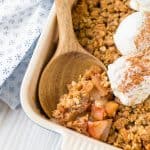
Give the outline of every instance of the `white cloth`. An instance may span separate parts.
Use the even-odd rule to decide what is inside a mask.
[[[53,0],[0,0],[0,99],[1,99],[13,108],[15,108],[19,103],[19,95],[20,85],[27,65],[21,65],[20,69],[18,69],[18,65],[23,61],[23,59],[29,50],[33,51],[34,48],[36,43],[35,42],[39,36],[41,32],[43,26],[46,21],[48,15],[53,2]],[[25,59],[29,60],[28,56],[26,56],[27,58]],[[32,55],[30,54],[29,58]],[[12,73],[14,73],[15,72],[14,76]],[[22,74],[20,73],[18,72],[22,72]],[[9,94],[10,96],[7,95]]]

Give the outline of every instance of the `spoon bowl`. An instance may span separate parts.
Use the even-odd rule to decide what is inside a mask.
[[[51,112],[55,109],[59,99],[61,95],[62,95],[67,92],[67,84],[71,83],[71,81],[75,81],[78,79],[79,75],[82,75],[85,71],[85,70],[90,68],[90,66],[95,65],[97,65],[105,69],[105,68],[101,62],[89,55],[78,52],[71,52],[63,55],[61,55],[56,58],[50,63],[47,66],[42,74],[39,86],[39,97],[41,105],[48,117],[51,117]]]
[[[106,69],[102,62],[83,49],[76,39],[73,29],[71,14],[71,7],[70,9],[68,0],[55,0],[57,15],[58,24],[59,30],[59,41],[57,49],[55,54],[46,67],[43,72],[40,79],[38,92],[39,96],[39,100],[42,107],[44,111],[49,118],[51,118],[52,111],[56,108],[57,104],[59,101],[60,96],[67,92],[67,84],[71,83],[71,81],[75,81],[78,79],[79,75],[82,75],[85,71],[85,70],[91,68],[89,67],[95,65],[99,66],[105,70],[107,70]]]

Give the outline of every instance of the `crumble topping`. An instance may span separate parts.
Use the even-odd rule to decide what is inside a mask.
[[[107,142],[110,144],[114,144],[113,145],[124,149],[125,150],[150,150],[150,98],[149,98],[144,102],[142,103],[131,107],[120,105],[118,111],[117,115],[115,116],[114,120],[110,133],[109,137]]]
[[[114,32],[115,32],[120,22],[127,16],[133,12],[128,6],[129,2],[129,0],[79,0],[72,13],[74,28],[75,32],[80,43],[85,49],[98,58],[103,62],[106,66],[111,63],[115,60],[121,55],[115,46],[113,39]]]

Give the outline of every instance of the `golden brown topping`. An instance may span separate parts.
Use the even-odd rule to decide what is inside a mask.
[[[82,134],[88,135],[87,129],[88,127],[88,115],[84,115],[86,116],[79,117],[74,121],[67,122],[66,126],[79,132],[80,133],[84,133]]]
[[[149,150],[150,142],[150,98],[148,98],[145,102],[131,107],[120,105],[117,113],[114,119],[114,120],[110,133],[109,137],[107,142],[114,145],[122,148],[125,150],[129,150],[133,149],[140,150]]]
[[[103,61],[105,65],[112,63],[115,59],[119,57],[120,55],[115,46],[113,40],[113,35],[119,24],[122,19],[133,12],[128,6],[128,4],[129,0],[79,0],[72,13],[73,17],[73,19],[74,29],[77,36],[81,45],[91,53],[102,61]]]

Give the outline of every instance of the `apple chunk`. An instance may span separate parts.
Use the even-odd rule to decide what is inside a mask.
[[[112,119],[108,119],[108,120],[99,121],[91,122],[89,120],[88,125],[88,132],[90,136],[95,138],[96,139],[104,141],[106,141],[108,137],[112,123]]]
[[[91,112],[91,116],[92,116],[94,120],[98,121],[103,120],[106,115],[106,112],[104,107],[102,106],[97,107],[94,103],[92,106]]]
[[[105,109],[108,115],[108,116],[113,117],[116,115],[117,110],[119,106],[116,102],[112,101],[110,101],[105,104]]]

